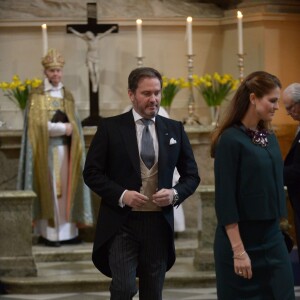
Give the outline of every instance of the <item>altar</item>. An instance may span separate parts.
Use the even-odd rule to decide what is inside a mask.
[[[17,177],[20,146],[22,134],[22,130],[8,130],[0,129],[0,166],[1,170],[0,175],[0,190],[16,190],[16,185]],[[210,156],[210,139],[214,126],[208,125],[196,125],[192,126],[185,126],[185,130],[189,138],[199,170],[199,172],[201,179],[200,187],[210,186],[214,184],[213,164],[213,160]],[[187,230],[194,231],[202,230],[202,218],[200,198],[200,193],[198,191],[183,203],[184,213],[185,213]],[[284,158],[293,140],[296,124],[292,125],[287,125],[275,126],[275,131],[278,138],[282,154]],[[96,131],[96,127],[85,127],[83,128],[86,147],[87,150]],[[99,200],[97,199],[96,195],[93,195],[94,208],[95,214],[97,214]],[[290,223],[292,223],[292,217],[290,217]]]
[[[4,130],[0,130],[0,166],[1,170],[0,177],[0,190],[15,190],[16,186],[18,167],[22,130]],[[213,129],[213,126],[207,125],[197,125],[193,126],[185,126],[185,129],[190,141],[198,166],[201,179],[201,185],[210,185],[214,183],[213,174],[213,160],[210,156],[210,135]],[[186,224],[187,230],[196,232],[201,222],[199,219],[199,197],[198,193],[196,193],[183,203],[183,207],[186,219]],[[85,127],[83,129],[86,146],[87,150],[96,131],[96,127]],[[99,200],[97,199],[96,195],[93,195],[93,201],[95,208],[93,213],[97,214]]]

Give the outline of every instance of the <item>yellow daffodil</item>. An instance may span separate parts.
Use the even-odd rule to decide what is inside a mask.
[[[170,107],[174,98],[179,91],[184,88],[185,88],[189,87],[188,82],[185,81],[183,77],[177,78],[168,78],[165,76],[163,76],[163,85],[161,102],[161,106],[168,107]]]
[[[32,87],[33,88],[37,88],[42,82],[43,81],[37,78],[29,79],[28,79],[21,81],[18,75],[14,75],[11,82],[0,82],[0,89],[2,89],[4,93],[4,95],[14,102],[23,110],[25,109],[29,93]]]
[[[216,72],[212,75],[206,74],[200,77],[197,75],[193,74],[193,86],[200,92],[208,106],[219,106],[226,98],[229,94],[231,92],[237,88],[239,81],[233,78],[231,74],[225,74],[221,75]]]

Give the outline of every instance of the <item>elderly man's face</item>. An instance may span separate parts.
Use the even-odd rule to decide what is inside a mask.
[[[289,94],[285,94],[284,92],[282,100],[288,115],[290,115],[294,120],[299,121],[300,121],[300,103],[298,102],[294,102]]]
[[[45,70],[45,74],[48,79],[51,83],[52,85],[56,87],[61,82],[63,73],[62,68],[56,67],[52,67],[54,68],[49,68]]]

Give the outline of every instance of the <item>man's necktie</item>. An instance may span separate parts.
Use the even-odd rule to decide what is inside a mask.
[[[151,125],[152,120],[146,119],[141,119],[144,125],[144,128],[142,133],[141,146],[141,151],[140,155],[143,161],[149,170],[153,166],[155,159],[155,154],[152,136],[151,136],[149,128],[150,123]]]

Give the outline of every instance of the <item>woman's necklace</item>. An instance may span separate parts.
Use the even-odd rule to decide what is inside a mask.
[[[256,130],[254,130],[247,128],[246,127],[245,131],[247,135],[251,138],[253,143],[261,146],[262,147],[266,147],[268,144],[268,140],[267,135],[268,137],[269,133],[266,129]]]

